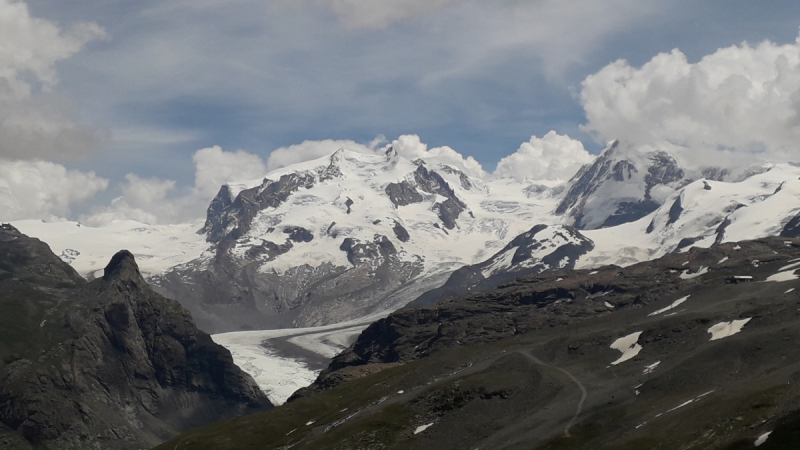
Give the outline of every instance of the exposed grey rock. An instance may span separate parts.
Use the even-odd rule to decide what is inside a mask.
[[[466,209],[466,205],[462,201],[456,197],[455,192],[439,174],[433,171],[428,171],[424,165],[420,165],[414,173],[415,179],[420,188],[424,191],[446,197],[446,201],[435,203],[434,208],[447,229],[451,229],[455,228],[455,221],[462,212]]]
[[[458,176],[462,187],[466,190],[470,190],[473,186],[473,185],[468,176],[462,171],[446,165],[440,165],[440,168],[443,172],[456,175]]]
[[[594,243],[572,227],[559,227],[540,224],[535,226],[529,231],[518,236],[492,257],[481,263],[463,267],[455,271],[443,286],[426,292],[406,306],[410,308],[439,303],[453,297],[464,295],[471,291],[492,289],[509,280],[514,278],[574,268],[579,258],[594,248]],[[514,252],[508,266],[496,271],[491,269],[510,251]],[[543,237],[545,230],[554,231],[554,236]]]
[[[302,227],[286,227],[283,231],[285,234],[289,234],[289,240],[300,243],[301,242],[310,242],[315,238],[312,232]]]
[[[645,180],[646,184],[645,189],[645,199],[651,200],[650,191],[657,185],[666,185],[680,181],[685,177],[685,172],[678,165],[676,160],[666,152],[660,151],[650,156],[651,165],[649,166]]]
[[[25,443],[38,448],[83,449],[136,449],[153,446],[189,428],[271,405],[251,377],[234,365],[230,353],[197,328],[188,312],[177,303],[153,292],[142,277],[132,255],[126,251],[117,252],[105,268],[103,277],[87,283],[39,241],[22,235],[11,227],[2,227],[0,235],[16,237],[0,243],[0,265],[10,276],[0,276],[0,314],[5,322],[0,325],[0,420],[0,442],[8,448],[26,448]]]
[[[258,212],[266,208],[274,208],[279,206],[293,193],[302,188],[311,188],[315,181],[314,176],[300,173],[291,173],[282,176],[276,181],[265,179],[262,184],[253,188],[242,190],[231,203],[230,198],[230,192],[227,186],[222,187],[209,208],[206,222],[202,231],[207,233],[208,242],[217,243],[225,239],[233,240],[245,235],[250,228],[253,219]]]
[[[680,217],[683,211],[681,203],[681,196],[679,195],[674,202],[670,209],[668,214],[669,218],[667,224],[671,224],[676,222]]]
[[[402,242],[408,242],[410,238],[408,231],[398,222],[394,221],[393,231],[398,239]]]
[[[574,226],[580,229],[610,227],[637,220],[653,212],[662,205],[651,194],[654,188],[661,185],[678,187],[686,183],[684,170],[679,167],[677,161],[667,153],[662,151],[654,152],[646,156],[645,160],[639,162],[645,167],[637,167],[633,161],[620,154],[619,143],[615,141],[608,146],[594,162],[581,168],[571,180],[566,194],[555,210],[557,214],[567,214],[574,218]],[[597,199],[593,198],[599,190],[610,183],[643,183],[643,192],[629,193],[619,197]],[[645,170],[642,179],[641,170]],[[590,204],[592,209],[587,209]]]
[[[406,180],[399,183],[390,183],[386,186],[385,191],[394,205],[398,207],[421,202],[423,201],[423,196],[417,191],[416,187]]]
[[[642,200],[635,202],[620,202],[615,212],[605,220],[600,228],[611,227],[635,221],[649,214],[659,208],[662,205],[652,200]]]
[[[723,169],[716,167],[708,167],[702,169],[701,173],[703,177],[709,180],[716,181],[723,181],[730,175],[727,169]]]
[[[794,217],[785,225],[780,234],[781,237],[796,237],[800,236],[800,213]]]

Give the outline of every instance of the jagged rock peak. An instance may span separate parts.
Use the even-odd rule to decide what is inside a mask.
[[[611,157],[616,151],[619,148],[620,142],[619,140],[614,140],[609,142],[600,155],[602,157]]]
[[[135,261],[134,255],[129,250],[121,250],[114,255],[104,270],[103,280],[108,281],[118,280],[125,281],[132,281],[145,283],[143,278]]]
[[[21,232],[12,225],[7,223],[2,223],[4,224],[0,224],[0,242],[5,242],[13,240],[23,236]]]

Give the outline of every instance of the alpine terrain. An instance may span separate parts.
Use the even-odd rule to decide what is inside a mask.
[[[148,281],[161,293],[177,300],[192,313],[202,330],[217,332],[326,325],[395,310],[435,288],[463,292],[487,278],[501,279],[572,267],[583,268],[608,264],[627,265],[697,246],[792,233],[797,227],[800,168],[787,164],[765,164],[745,170],[715,167],[689,167],[664,151],[644,152],[613,141],[592,163],[583,167],[571,180],[561,183],[482,178],[433,157],[408,161],[389,146],[380,156],[340,150],[329,156],[276,170],[257,180],[225,183],[209,206],[205,223],[163,226],[121,222],[97,229],[74,223],[14,222],[21,230],[46,240],[61,257],[88,278],[97,277],[104,262],[123,244],[135,254]],[[421,301],[429,303],[440,294],[428,294]]]
[[[313,385],[296,393],[289,403],[270,412],[253,414],[191,431],[157,449],[354,449],[358,448],[437,449],[721,449],[792,449],[800,442],[800,354],[795,344],[800,338],[800,278],[800,240],[778,237],[698,248],[625,267],[613,266],[524,276],[485,291],[460,296],[433,306],[402,309],[370,325],[351,347],[334,359]]]
[[[213,342],[209,335],[197,329],[189,313],[176,302],[157,295],[143,279],[130,252],[120,251],[111,258],[101,277],[88,282],[39,240],[26,236],[10,225],[1,225],[0,237],[0,447],[7,449],[140,449],[155,445],[189,428],[229,417],[270,407],[270,403],[250,376],[234,365],[230,352]]]
[[[373,155],[343,149],[322,158],[281,168],[254,180],[225,183],[208,207],[206,221],[179,225],[148,225],[121,220],[97,229],[72,222],[19,221],[14,226],[49,243],[56,253],[87,279],[103,277],[103,265],[122,245],[135,254],[143,275],[155,290],[187,307],[201,329],[211,333],[232,352],[235,361],[253,376],[273,403],[281,404],[296,390],[311,383],[334,355],[347,348],[369,323],[405,306],[420,307],[495,289],[518,278],[612,265],[623,267],[675,253],[770,236],[794,237],[800,235],[800,166],[767,162],[745,168],[695,166],[681,154],[639,149],[615,141],[566,182],[493,178],[434,156],[409,160],[389,146]]]

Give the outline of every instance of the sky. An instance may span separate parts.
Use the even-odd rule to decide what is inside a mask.
[[[369,154],[393,144],[408,155],[440,154],[481,177],[568,178],[614,138],[638,148],[673,148],[707,161],[754,156],[774,160],[800,160],[800,42],[800,3],[795,1],[585,0],[275,0],[269,2],[242,0],[87,0],[77,3],[49,0],[0,0],[0,219],[78,220],[98,226],[115,219],[133,219],[148,223],[172,223],[202,218],[209,201],[225,181],[259,178],[269,170],[329,153],[342,146]]]

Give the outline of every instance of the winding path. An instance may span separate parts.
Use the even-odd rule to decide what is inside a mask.
[[[528,352],[521,351],[519,352],[535,363],[539,365],[560,371],[566,375],[578,386],[581,391],[581,397],[576,409],[575,413],[568,423],[564,431],[564,437],[570,437],[569,429],[576,423],[579,416],[582,411],[584,403],[588,395],[588,393],[584,385],[575,377],[565,369],[545,363]]]

